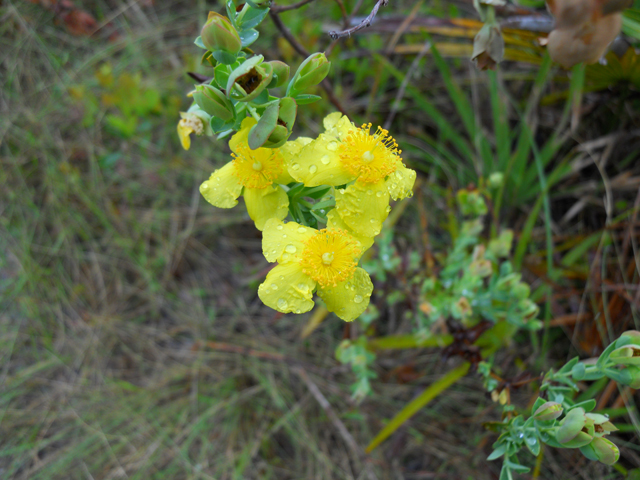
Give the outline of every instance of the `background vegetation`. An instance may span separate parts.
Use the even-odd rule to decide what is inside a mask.
[[[352,369],[335,361],[335,349],[343,338],[357,338],[363,327],[328,317],[303,339],[314,316],[281,315],[263,306],[254,292],[268,270],[257,231],[241,208],[223,212],[204,203],[198,185],[229,158],[226,143],[197,138],[188,153],[181,150],[176,131],[178,112],[188,106],[183,94],[194,84],[185,72],[199,70],[200,52],[192,43],[209,10],[223,11],[220,3],[99,0],[87,3],[2,1],[0,9],[0,478],[32,479],[129,478],[204,479],[497,478],[500,464],[485,460],[497,435],[482,424],[500,419],[499,409],[484,393],[481,377],[471,373],[433,401],[368,456],[362,450],[395,414],[428,385],[461,362],[458,358],[443,359],[438,348],[417,348],[378,352],[371,395],[358,405],[351,399]],[[336,43],[325,32],[344,27],[342,11],[351,12],[355,3],[325,0],[279,15],[307,51],[326,51],[333,64],[330,79],[337,103],[356,121],[390,126],[411,166],[421,172],[413,200],[399,206],[385,241],[373,251],[369,267],[375,274],[376,335],[411,332],[421,299],[409,280],[431,275],[451,245],[456,215],[455,190],[486,181],[493,172],[505,172],[504,186],[491,210],[487,231],[506,225],[517,233],[513,261],[531,288],[547,327],[540,336],[521,335],[499,354],[496,366],[508,380],[524,370],[536,374],[573,356],[592,357],[624,330],[639,327],[640,300],[638,247],[640,195],[640,69],[635,51],[618,44],[618,70],[597,65],[568,73],[548,64],[530,32],[517,32],[497,73],[476,71],[467,59],[477,24],[436,20],[474,17],[471,2],[390,2],[368,30]],[[639,425],[635,391],[602,381],[590,390],[621,431],[614,436],[622,455],[616,468],[589,461],[575,450],[545,449],[535,463],[531,478],[637,478],[640,466]],[[297,66],[302,58],[267,19],[261,27],[260,51]],[[337,107],[326,100],[300,109],[296,133],[318,132],[320,118]],[[525,407],[536,398],[535,383],[511,391],[513,402]],[[361,6],[358,15],[368,14],[369,4]]]

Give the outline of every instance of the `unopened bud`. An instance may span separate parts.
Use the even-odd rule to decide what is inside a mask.
[[[540,421],[547,421],[557,419],[562,414],[563,410],[562,405],[556,402],[546,402],[537,409],[536,410],[533,415],[533,418]]]
[[[330,69],[331,62],[328,61],[324,53],[314,53],[307,58],[299,67],[290,85],[290,89],[300,92],[312,86],[319,84],[327,75]]]
[[[211,51],[216,59],[222,63],[227,64],[233,63],[237,54],[242,48],[242,43],[238,33],[227,17],[214,12],[210,12],[208,19],[201,32],[201,36],[202,42],[207,49]],[[222,51],[222,55],[215,54]]]
[[[585,456],[591,460],[598,461],[608,465],[612,465],[618,461],[620,453],[618,447],[613,443],[607,439],[596,437],[588,444],[580,448],[580,450]]]
[[[587,433],[583,431],[587,421],[584,409],[579,407],[571,410],[560,423],[560,426],[556,433],[556,439],[559,443],[568,448],[578,448],[590,443],[593,437]]]
[[[196,91],[193,95],[193,98],[200,108],[210,115],[217,117],[225,121],[231,120],[235,115],[235,110],[233,105],[227,97],[218,89],[210,85],[200,85],[196,87]]]

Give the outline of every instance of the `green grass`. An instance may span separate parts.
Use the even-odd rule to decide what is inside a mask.
[[[335,318],[325,321],[308,340],[299,339],[306,317],[280,316],[259,303],[254,286],[268,266],[261,253],[260,236],[241,208],[223,212],[208,205],[198,194],[199,183],[229,158],[226,143],[196,138],[189,153],[181,150],[175,130],[178,109],[188,107],[183,95],[192,86],[184,72],[197,69],[199,51],[191,44],[210,4],[156,3],[154,8],[119,2],[84,2],[84,8],[111,25],[89,39],[71,36],[41,5],[6,0],[0,7],[0,331],[0,478],[21,479],[300,479],[367,479],[367,464],[378,478],[421,478],[436,472],[452,478],[493,478],[500,466],[483,460],[495,438],[480,422],[495,419],[478,379],[469,375],[438,397],[364,461],[350,450],[335,425],[291,366],[303,367],[362,449],[412,398],[456,366],[455,360],[444,365],[436,351],[424,349],[380,354],[373,396],[357,407],[350,399],[351,373],[336,362],[333,352],[346,330]],[[425,248],[416,212],[422,207],[432,213],[433,249],[447,249],[445,179],[460,187],[510,163],[522,170],[522,199],[504,194],[503,206],[525,240],[519,254],[523,266],[551,256],[544,239],[561,214],[553,210],[554,188],[562,179],[568,187],[580,182],[561,170],[577,153],[557,142],[538,145],[547,185],[542,185],[527,131],[514,125],[509,101],[518,102],[515,90],[505,100],[498,76],[486,77],[492,112],[479,118],[461,80],[468,72],[435,55],[428,72],[444,95],[435,99],[420,82],[410,82],[406,92],[417,105],[398,116],[392,130],[405,133],[410,122],[438,132],[417,135],[431,153],[427,169],[424,151],[407,146],[410,162],[421,157],[432,185],[425,185],[396,227],[399,249]],[[356,115],[382,117],[404,73],[404,61],[377,57],[361,62],[351,60],[336,69],[336,89]],[[140,91],[156,91],[162,108],[138,115],[133,133],[107,127],[107,117],[124,113],[100,100],[104,91],[95,75],[107,60],[117,76],[140,73]],[[549,478],[605,477],[606,466],[578,463],[572,451],[546,452],[543,473]],[[574,244],[553,267],[589,271],[587,256],[597,245],[598,228],[586,228],[585,244]],[[318,26],[327,15],[319,5],[304,20],[285,14],[307,46],[328,44]],[[411,330],[411,319],[379,295],[375,299],[384,315],[380,329],[402,335]],[[322,103],[300,111],[299,132],[316,131],[329,105]],[[561,360],[568,349],[565,335],[552,334],[548,355]],[[422,376],[408,384],[395,380],[393,370],[411,364]],[[363,67],[383,69],[377,95],[368,91],[372,81]],[[531,348],[522,340],[504,358],[529,355]],[[625,169],[635,175],[634,150],[629,147]],[[628,216],[635,197],[621,189]],[[495,144],[483,134],[488,120],[495,130]],[[542,220],[539,215],[547,191],[552,201]],[[261,41],[277,43],[269,24]],[[69,93],[77,86],[86,89],[80,100]],[[301,60],[280,46],[293,65]],[[120,33],[114,41],[106,39],[111,27]],[[337,59],[354,45],[335,49]],[[365,46],[384,46],[380,37]],[[629,454],[626,467],[637,467]],[[611,234],[606,243],[623,240]],[[549,80],[541,73],[537,85]],[[523,107],[526,119],[532,103]],[[637,283],[637,271],[627,281]]]

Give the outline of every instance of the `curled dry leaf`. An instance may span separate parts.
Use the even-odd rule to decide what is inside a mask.
[[[547,4],[556,21],[555,29],[548,35],[547,45],[551,58],[565,68],[569,68],[581,62],[596,63],[604,53],[608,46],[620,32],[622,24],[622,17],[619,12],[628,6],[628,0],[548,0]]]

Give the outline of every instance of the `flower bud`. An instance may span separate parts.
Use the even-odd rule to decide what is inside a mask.
[[[222,63],[226,64],[230,64],[235,61],[235,57],[242,47],[241,40],[238,33],[227,17],[214,12],[210,12],[208,19],[201,32],[201,39],[205,47],[213,53],[215,58]],[[216,52],[223,52],[223,55],[216,55]]]
[[[279,87],[283,85],[288,81],[290,73],[290,68],[287,64],[281,61],[276,60],[268,62],[273,68],[273,79],[271,83],[267,88],[272,88]]]
[[[296,92],[300,92],[312,86],[319,84],[327,75],[330,69],[331,62],[328,61],[324,53],[314,53],[307,58],[300,66],[291,82],[287,94],[291,89]]]
[[[233,105],[227,97],[218,89],[210,85],[200,85],[196,87],[196,91],[193,95],[193,98],[200,108],[210,115],[217,117],[225,121],[231,120],[235,115],[235,110]]]
[[[473,51],[471,59],[480,70],[492,69],[504,58],[504,41],[499,26],[494,24],[485,24],[479,31],[474,38]]]
[[[563,409],[561,404],[556,402],[546,402],[537,409],[536,410],[533,415],[533,418],[539,421],[545,421],[554,420],[561,416]]]
[[[493,172],[488,178],[487,183],[490,188],[497,188],[501,187],[504,183],[504,174],[501,172]]]
[[[580,450],[585,456],[591,460],[598,461],[608,465],[612,465],[618,461],[620,453],[617,445],[606,439],[597,437],[590,443],[580,448]]]
[[[570,448],[579,448],[591,442],[593,437],[583,430],[586,424],[587,420],[584,409],[577,407],[568,412],[564,419],[560,422],[560,426],[556,433],[556,440],[565,447]]]

